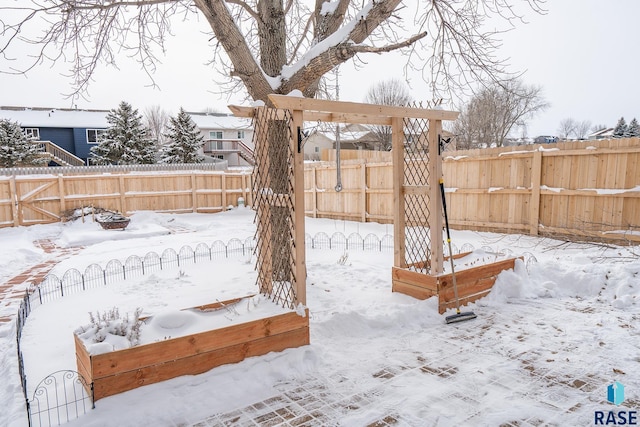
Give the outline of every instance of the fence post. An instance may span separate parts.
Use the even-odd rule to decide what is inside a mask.
[[[227,205],[228,205],[227,201],[226,180],[226,174],[222,174],[221,177],[221,201],[223,210],[226,210]]]
[[[13,223],[15,227],[20,226],[19,203],[19,199],[17,191],[16,179],[14,175],[10,179],[10,198],[13,202],[12,210],[13,218]]]
[[[191,195],[192,203],[192,210],[193,214],[198,212],[197,207],[198,209],[197,196],[197,189],[196,172],[192,170],[191,175],[191,181],[192,191]]]
[[[125,192],[126,194],[125,176],[121,173],[119,176],[118,174],[119,192],[119,197],[121,208],[121,213],[126,216],[127,210],[126,201],[126,197]]]
[[[360,219],[362,223],[366,222],[367,216],[366,208],[367,204],[367,180],[366,182],[367,174],[367,164],[365,159],[361,159],[360,167],[361,179],[361,190],[362,208],[361,217]]]
[[[529,231],[530,235],[538,235],[539,231],[540,198],[541,177],[542,169],[542,152],[537,150],[533,152],[531,168],[531,191],[530,206]]]
[[[313,166],[312,168],[311,166],[312,176],[312,184],[311,182],[312,190],[312,214],[313,218],[317,218],[317,211],[318,213],[317,204],[318,206],[317,200],[318,196],[317,185],[317,167]]]
[[[66,209],[65,190],[64,180],[64,177],[61,173],[58,176],[58,189],[60,201],[60,206],[59,211],[63,213]]]

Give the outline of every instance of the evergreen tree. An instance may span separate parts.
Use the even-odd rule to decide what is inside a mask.
[[[637,118],[633,118],[629,125],[627,129],[627,133],[628,137],[640,137],[640,125],[636,119]]]
[[[625,120],[624,117],[621,117],[616,125],[614,129],[613,136],[616,138],[622,138],[626,137],[627,131],[627,125]]]
[[[170,122],[168,126],[168,132],[164,136],[170,140],[162,151],[161,163],[201,163],[205,159],[197,152],[202,148],[203,138],[189,114],[181,108],[178,115],[170,118]]]
[[[123,101],[116,110],[111,110],[106,117],[110,126],[104,133],[99,144],[91,149],[94,162],[98,164],[150,164],[155,163],[155,145],[153,141],[148,135],[148,131],[143,124],[142,118],[137,109],[133,109],[131,105]]]
[[[7,168],[29,165],[29,166],[42,165],[46,162],[45,158],[39,156],[40,151],[39,144],[26,136],[18,123],[5,119],[0,119],[0,167]]]

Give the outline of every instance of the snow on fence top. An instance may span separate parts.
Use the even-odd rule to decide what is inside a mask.
[[[107,165],[55,167],[56,168],[47,167],[0,168],[0,175],[5,175],[9,176],[16,175],[47,175],[70,174],[121,173],[133,172],[174,171],[191,171],[195,170],[214,171],[225,171],[228,167],[228,161],[219,161],[212,163],[186,164],[155,164],[133,165]]]

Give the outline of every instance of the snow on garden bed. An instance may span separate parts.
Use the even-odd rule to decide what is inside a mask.
[[[293,311],[274,303],[262,295],[254,295],[240,298],[229,303],[218,303],[215,308],[168,309],[146,318],[138,318],[142,310],[130,313],[121,316],[116,308],[94,314],[90,313],[91,322],[79,328],[75,332],[81,340],[90,354],[94,355],[126,349],[132,347],[195,334],[260,319],[268,318]]]

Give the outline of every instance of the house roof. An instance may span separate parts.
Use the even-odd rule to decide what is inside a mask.
[[[611,137],[613,136],[614,128],[605,128],[600,130],[599,130],[591,134],[586,138],[592,139],[598,137]]]
[[[23,127],[40,127],[63,128],[105,128],[109,126],[106,119],[107,110],[86,110],[43,108],[7,107],[0,107],[0,118],[17,122]]]
[[[237,117],[230,115],[199,113],[187,112],[191,117],[200,130],[210,129],[228,130],[243,129],[251,129],[251,120],[246,118]]]
[[[347,142],[352,141],[356,142],[364,140],[367,141],[372,140],[376,140],[376,138],[373,134],[370,129],[364,126],[355,124],[351,124],[344,126],[340,126],[340,136],[342,142]],[[331,140],[335,140],[336,137],[335,130],[332,129],[319,132]]]
[[[32,108],[24,107],[4,107],[0,108],[0,118],[17,122],[23,127],[77,128],[92,128],[103,129],[109,126],[106,117],[110,110],[85,110],[46,108],[36,107]],[[236,129],[251,129],[251,120],[230,115],[206,113],[194,113],[188,112],[200,130],[213,129],[225,130]]]

